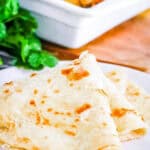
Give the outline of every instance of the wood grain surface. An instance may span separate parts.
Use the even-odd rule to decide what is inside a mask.
[[[106,62],[126,66],[150,73],[150,10],[147,11],[137,16],[113,29],[102,36],[98,38],[84,46],[78,49],[70,49],[63,47],[47,42],[43,41],[44,45],[44,47],[48,50],[53,53],[61,59],[73,59],[79,56],[79,55],[82,51],[87,50],[92,53],[96,56],[98,61]]]

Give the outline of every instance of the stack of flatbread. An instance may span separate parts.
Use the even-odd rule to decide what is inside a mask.
[[[121,142],[141,137],[145,135],[147,131],[147,124],[143,121],[150,118],[142,109],[141,111],[141,106],[135,103],[139,103],[137,97],[132,97],[132,94],[138,89],[131,83],[125,84],[124,80],[126,80],[124,77],[119,75],[120,82],[115,83],[112,71],[106,75],[103,74],[94,56],[87,53],[82,53],[80,58],[75,60],[68,64],[60,65],[56,66],[55,68],[44,71],[42,73],[36,72],[31,73],[30,76],[24,79],[16,81],[11,81],[2,85],[0,89],[0,144],[4,149],[13,150],[122,150]],[[140,98],[144,106],[145,103],[145,99],[149,96],[142,93]]]

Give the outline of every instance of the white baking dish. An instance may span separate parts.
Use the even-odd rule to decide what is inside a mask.
[[[117,25],[130,18],[134,16],[148,8],[150,8],[150,0],[105,0],[104,2],[100,3],[95,6],[91,8],[81,8],[68,3],[61,0],[20,0],[21,6],[31,11],[33,15],[37,18],[39,25],[37,32],[38,36],[46,40],[68,47],[72,48],[76,48],[81,46],[87,43]]]

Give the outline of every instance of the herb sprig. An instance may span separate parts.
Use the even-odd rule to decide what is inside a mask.
[[[15,65],[19,65],[34,69],[40,69],[44,67],[44,66],[53,67],[57,64],[58,61],[57,58],[52,55],[46,51],[42,50],[42,48],[40,40],[36,37],[35,32],[38,26],[36,20],[28,11],[21,8],[19,6],[18,0],[0,0],[0,47],[1,47],[5,49],[10,53],[16,57],[16,61],[13,61]]]

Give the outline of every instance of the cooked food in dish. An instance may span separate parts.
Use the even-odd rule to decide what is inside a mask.
[[[130,81],[125,73],[121,71],[117,70],[112,70],[114,71],[109,72],[106,74],[109,79],[111,79],[118,89],[123,92],[129,102],[131,103],[140,114],[141,115],[143,120],[150,126],[150,96],[145,90],[141,88],[132,81]]]
[[[79,6],[84,7],[90,7],[96,5],[98,3],[104,1],[102,0],[64,0],[66,1]]]
[[[101,82],[97,83],[98,79],[99,68],[94,69],[93,66],[97,66],[94,56],[87,54],[80,57],[80,59],[74,61],[70,64],[62,67],[57,67],[43,73],[33,73],[27,78],[23,80],[13,81],[4,84],[0,89],[0,144],[6,144],[10,149],[35,150],[107,150],[120,150],[120,142],[116,128],[112,118],[107,97],[104,91],[103,91]]]
[[[124,93],[124,78],[117,86],[102,73],[101,69],[94,56],[87,53],[82,53],[80,58],[73,61],[68,64],[59,65],[54,68],[46,70],[42,72],[32,72],[29,77],[21,80],[13,81],[3,84],[0,88],[0,145],[1,145],[9,150],[83,150],[121,150],[121,141],[134,139],[145,135],[147,131],[147,126],[141,117],[130,102]],[[122,89],[121,93],[118,88]]]

